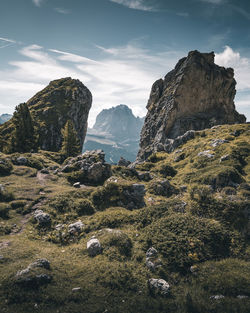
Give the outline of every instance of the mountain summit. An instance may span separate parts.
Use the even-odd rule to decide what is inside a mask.
[[[103,110],[96,116],[96,121],[92,129],[88,129],[87,135],[84,146],[84,150],[103,149],[106,155],[106,160],[111,163],[117,163],[121,156],[131,161],[135,160],[139,145],[140,132],[145,118],[135,117],[131,109],[126,105],[122,104],[108,109]]]
[[[144,159],[154,151],[166,150],[164,146],[169,138],[173,139],[184,134],[190,130],[200,130],[211,127],[215,125],[226,124],[243,123],[247,120],[244,115],[241,115],[235,110],[234,99],[236,92],[235,88],[236,84],[233,68],[220,67],[214,63],[214,53],[201,53],[196,50],[189,52],[187,57],[180,59],[174,69],[167,74],[164,79],[159,79],[153,84],[149,100],[147,106],[148,111],[142,131],[138,156],[139,159]]]

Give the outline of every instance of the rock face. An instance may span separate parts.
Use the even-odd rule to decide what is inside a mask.
[[[64,78],[58,80],[52,81],[48,86],[38,93],[27,102],[32,116],[39,126],[39,133],[41,149],[52,151],[56,151],[60,150],[62,139],[61,131],[68,119],[72,120],[74,126],[79,138],[81,146],[83,145],[87,129],[87,121],[92,102],[92,96],[90,92],[80,81],[69,78]]]
[[[240,115],[235,109],[234,98],[236,92],[235,87],[236,83],[233,69],[221,67],[214,63],[214,53],[201,53],[197,51],[191,51],[188,56],[180,60],[172,71],[167,74],[164,79],[157,80],[153,85],[147,107],[148,111],[143,128],[141,133],[140,148],[138,155],[138,160],[145,160],[153,151],[164,150],[166,143],[169,144],[169,139],[174,139],[185,134],[188,130],[199,130],[222,124],[244,123],[246,119],[244,115]]]
[[[131,161],[135,161],[139,146],[140,132],[145,118],[135,117],[131,109],[125,105],[118,105],[118,106],[103,110],[97,115],[96,122],[92,129],[88,129],[83,151],[101,149],[105,152],[107,162],[112,163],[117,163],[121,156]]]

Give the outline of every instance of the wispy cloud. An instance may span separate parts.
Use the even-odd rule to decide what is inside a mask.
[[[61,14],[68,15],[66,14],[70,14],[70,10],[64,8],[58,7],[54,9],[55,11]]]
[[[250,12],[249,12],[242,8],[238,6],[234,5],[230,5],[231,8],[247,19],[250,20]]]
[[[4,77],[0,83],[0,88],[1,102],[6,104],[11,103],[13,108],[17,104],[28,99],[48,84],[51,80],[69,76],[80,79],[92,92],[94,99],[89,120],[91,126],[94,123],[96,115],[103,109],[112,107],[122,103],[129,105],[133,110],[136,115],[143,116],[146,112],[146,105],[152,84],[157,79],[164,76],[168,71],[172,69],[179,58],[185,55],[184,53],[172,51],[152,54],[147,50],[137,46],[133,43],[122,47],[114,47],[108,48],[102,47],[98,47],[96,53],[99,53],[99,59],[92,59],[79,55],[55,49],[46,50],[42,47],[37,45],[33,45],[22,48],[20,52],[26,59],[10,61],[11,68],[5,71],[0,71],[0,77]],[[8,105],[4,111],[10,112]]]
[[[217,4],[218,5],[226,3],[226,0],[200,0],[198,1],[205,2],[213,4]]]
[[[177,12],[176,15],[178,16],[185,17],[189,17],[189,13],[187,12]]]
[[[38,7],[42,6],[41,5],[44,0],[32,0],[33,3]]]
[[[17,43],[16,41],[8,38],[0,37],[0,49],[8,47],[13,45]]]
[[[110,0],[110,1],[115,3],[120,4],[129,8],[139,10],[145,11],[149,11],[153,12],[154,11],[158,11],[153,6],[149,6],[145,4],[144,0]]]

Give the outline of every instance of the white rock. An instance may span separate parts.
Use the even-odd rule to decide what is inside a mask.
[[[91,239],[87,242],[87,248],[89,255],[93,257],[101,253],[102,252],[102,248],[99,240],[95,238]]]

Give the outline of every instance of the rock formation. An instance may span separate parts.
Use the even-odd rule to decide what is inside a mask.
[[[131,161],[135,161],[139,146],[140,132],[145,118],[135,117],[131,109],[125,105],[118,105],[118,106],[102,110],[97,116],[96,121],[92,129],[88,129],[83,151],[101,149],[105,152],[107,162],[112,163],[117,163],[121,156]]]
[[[33,117],[39,126],[40,147],[45,150],[56,151],[60,149],[62,140],[61,131],[68,119],[71,119],[79,138],[81,147],[82,146],[86,135],[88,114],[92,103],[92,96],[90,92],[80,81],[69,78],[65,78],[53,81],[45,88],[30,99],[27,103]]]
[[[188,56],[180,60],[172,71],[167,74],[164,79],[159,79],[153,84],[149,100],[147,106],[148,111],[143,128],[141,133],[140,148],[137,159],[140,160],[146,159],[153,151],[165,150],[166,141],[169,145],[169,140],[181,136],[190,130],[200,130],[221,124],[225,124],[244,123],[246,120],[245,116],[240,114],[235,110],[234,99],[236,92],[235,87],[236,83],[233,69],[221,67],[214,63],[214,53],[201,53],[197,51],[191,51]]]

